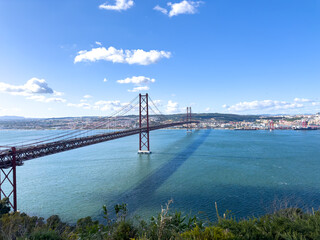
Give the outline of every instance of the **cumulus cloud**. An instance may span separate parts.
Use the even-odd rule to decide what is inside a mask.
[[[84,95],[83,98],[87,99],[92,98],[92,96],[87,94],[88,95]]]
[[[106,101],[102,100],[97,102],[96,101],[95,106],[97,106],[100,110],[105,111],[117,111],[121,109],[123,107],[129,103],[122,103],[118,100],[110,101]]]
[[[53,95],[54,93],[54,96],[63,96],[65,94],[62,92],[54,91]]]
[[[102,46],[102,43],[97,41],[96,40],[95,44],[101,46]]]
[[[265,100],[261,101],[241,102],[226,108],[231,112],[239,112],[250,111],[255,110],[253,111],[265,110],[269,110],[267,111],[274,110],[284,110],[300,108],[304,107],[304,105],[300,103],[292,103],[284,101],[268,100]]]
[[[113,5],[109,4],[109,2],[104,3],[99,6],[100,9],[111,10],[119,11],[126,10],[134,6],[134,1],[132,0],[115,0],[115,3]]]
[[[177,102],[172,102],[174,101],[169,100],[166,107],[166,112],[170,114],[175,113],[176,113],[180,112],[179,105]]]
[[[154,10],[160,11],[162,13],[166,15],[168,14],[168,10],[159,6],[160,5],[156,5],[154,8]]]
[[[182,14],[194,14],[197,12],[197,8],[199,7],[202,2],[203,1],[194,1],[184,0],[178,3],[174,3],[168,2],[167,4],[169,8],[169,10],[168,10],[165,8],[161,7],[158,5],[154,7],[154,10],[160,11],[162,13],[169,16],[170,17],[176,16]]]
[[[27,96],[35,94],[52,94],[54,93],[53,89],[49,87],[47,83],[44,79],[32,78],[31,79],[27,81],[24,85],[13,85],[1,82],[0,83],[0,92],[3,92],[8,93],[14,95],[18,95]]]
[[[153,100],[153,103],[157,106],[161,106],[162,104],[161,105],[162,101],[157,99],[158,100]]]
[[[155,82],[155,79],[146,77],[144,76],[135,76],[121,80],[116,81],[121,84],[131,84],[129,83],[139,86],[132,89],[129,89],[128,92],[134,92],[147,91],[150,89],[148,85],[147,87],[146,84],[153,83]],[[143,85],[145,86],[142,86]]]
[[[41,94],[43,94],[57,96],[61,96],[64,94],[61,92],[55,91],[51,88],[49,87],[47,83],[44,79],[32,78],[31,79],[27,81],[24,85],[13,85],[1,82],[0,83],[0,92],[8,93],[9,94],[14,95],[23,96],[27,99],[46,103],[54,102],[58,102],[62,103],[67,101],[66,100],[62,98],[58,97],[47,97]]]
[[[108,81],[107,78],[104,78],[103,82],[107,82]]]
[[[313,102],[313,100],[304,98],[295,98],[294,101],[297,102]]]
[[[80,103],[78,104],[68,103],[67,106],[72,107],[74,107],[86,109],[92,109],[92,105],[87,103]]]
[[[212,109],[209,107],[208,107],[204,110],[207,112],[208,112]]]
[[[117,80],[118,83],[123,84],[127,84],[131,83],[137,85],[143,84],[154,83],[155,81],[155,79],[146,77],[144,76],[132,76],[134,77],[123,79],[125,80]]]
[[[157,62],[163,58],[171,58],[171,52],[154,50],[147,51],[141,50],[143,49],[129,50],[117,49],[111,46],[107,49],[104,47],[94,48],[89,51],[83,50],[78,52],[78,55],[74,58],[74,63],[87,61],[94,62],[99,60],[103,60],[108,61],[115,63],[125,63],[130,64],[147,65],[152,64]]]
[[[53,102],[63,103],[66,102],[66,99],[61,98],[57,98],[51,97],[48,98],[42,95],[31,95],[33,96],[28,96],[27,99],[34,100],[40,102],[48,103]]]
[[[133,92],[148,91],[150,88],[147,86],[142,86],[140,87],[136,87],[130,90],[127,91],[129,92]]]

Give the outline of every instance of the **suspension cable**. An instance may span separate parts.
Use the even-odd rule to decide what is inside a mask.
[[[73,135],[84,130],[80,129],[78,129],[68,133],[53,134],[52,136],[55,136],[52,138],[48,138],[48,136],[42,137],[40,138],[27,141],[28,142],[33,141],[37,142],[32,142],[28,144],[23,144],[23,146],[28,146],[40,143],[47,142],[51,140],[53,140],[65,137],[69,135]],[[139,97],[135,97],[132,101],[127,104],[120,109],[116,111],[112,114],[109,116],[103,118],[103,120],[101,120],[98,122],[94,124],[96,125],[100,124],[99,125],[98,127],[94,126],[94,129],[96,129],[99,127],[104,125],[105,123],[105,119],[109,121],[111,120],[109,119],[118,114],[133,103]],[[37,140],[39,140],[44,139],[45,137],[46,139],[42,141],[36,141]],[[25,141],[23,142],[19,142],[22,143],[26,143]],[[11,144],[9,145],[13,145],[15,144]]]

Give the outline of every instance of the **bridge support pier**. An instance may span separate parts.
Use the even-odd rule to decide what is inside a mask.
[[[148,100],[148,94],[146,93],[145,95],[139,94],[139,128],[146,128],[146,130],[140,130],[139,137],[139,147],[138,154],[151,154],[150,150],[149,131],[149,119]]]
[[[7,170],[1,168],[0,175],[0,199],[4,198],[8,198],[9,199],[9,203],[15,213],[17,210],[17,192],[16,171],[16,148],[12,146],[11,150],[12,158],[12,166]],[[2,175],[4,176],[2,179]]]

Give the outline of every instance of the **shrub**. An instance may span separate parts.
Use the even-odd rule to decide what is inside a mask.
[[[33,240],[60,240],[64,239],[60,237],[59,234],[52,230],[40,230],[42,231],[38,231],[31,234],[28,239]]]
[[[206,227],[203,232],[197,225],[194,229],[187,231],[186,232],[181,234],[181,236],[183,239],[190,240],[226,240],[233,239],[235,238],[233,234],[229,231],[215,226]]]
[[[1,200],[0,201],[0,217],[4,214],[6,214],[10,212],[9,198],[5,198]]]
[[[137,231],[133,225],[133,224],[129,222],[121,221],[116,228],[112,235],[112,239],[117,240],[129,240],[136,237]]]

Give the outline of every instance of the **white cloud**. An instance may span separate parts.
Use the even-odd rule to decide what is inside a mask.
[[[28,96],[27,99],[34,100],[40,102],[48,103],[53,102],[63,103],[67,101],[66,100],[62,98],[48,98],[42,95],[31,95],[33,96]]]
[[[88,99],[93,97],[90,95],[84,95],[83,98]]]
[[[101,46],[102,46],[102,43],[97,41],[96,40],[95,44]]]
[[[153,103],[157,106],[161,106],[162,104],[161,105],[162,101],[160,100],[153,100]]]
[[[44,79],[32,78],[31,79],[27,81],[24,85],[13,85],[1,82],[0,83],[0,92],[3,92],[8,93],[14,95],[18,95],[27,96],[35,94],[50,94],[54,93],[53,89],[49,87],[47,83]]]
[[[99,7],[100,9],[113,10],[119,11],[124,10],[126,10],[130,8],[134,5],[134,1],[132,0],[115,0],[115,4],[113,5],[108,4],[108,2],[105,3],[100,5]]]
[[[156,5],[154,8],[154,10],[160,11],[162,13],[166,15],[168,14],[168,10],[159,6],[160,5]]]
[[[67,106],[72,107],[82,108],[87,109],[91,109],[92,107],[90,104],[86,103],[72,104],[74,103],[68,103]]]
[[[197,12],[197,8],[199,7],[202,2],[203,1],[194,1],[184,0],[178,3],[174,3],[168,2],[167,4],[170,9],[171,10],[168,10],[159,6],[160,5],[155,6],[154,9],[155,10],[162,12],[164,14],[169,16],[170,17],[176,16],[182,14],[194,14]]]
[[[295,98],[294,101],[297,102],[314,102],[310,99],[302,98]]]
[[[145,51],[141,49],[131,50],[127,50],[119,49],[119,50],[111,46],[107,49],[104,47],[94,48],[89,51],[83,50],[78,52],[78,55],[74,58],[74,63],[87,61],[94,62],[100,60],[110,61],[114,63],[125,63],[130,64],[147,65],[152,64],[158,62],[162,58],[171,58],[171,52],[161,51],[155,50]]]
[[[103,82],[107,82],[108,81],[107,78],[104,78]]]
[[[172,102],[174,101],[169,100],[167,104],[166,111],[167,113],[172,114],[172,113],[176,113],[180,112],[179,108],[179,104],[176,102]]]
[[[45,101],[46,102],[48,103],[51,102],[63,103],[66,102],[66,99],[60,98],[46,98]]]
[[[102,100],[97,102],[96,101],[95,106],[97,106],[100,110],[105,111],[117,111],[121,109],[123,107],[129,103],[122,103],[118,100],[110,101],[106,101]]]
[[[54,96],[63,96],[65,94],[62,92],[54,91],[53,95],[54,93]]]
[[[58,97],[63,95],[63,93],[61,92],[55,91],[51,88],[49,87],[47,83],[44,79],[32,78],[31,79],[27,81],[24,85],[13,85],[1,82],[0,83],[0,92],[8,93],[12,95],[17,95],[26,97],[26,99],[32,100],[45,103],[56,102],[62,103],[67,101],[65,99]],[[40,94],[51,94],[54,96],[59,96],[57,97],[47,97]]]
[[[150,88],[147,86],[142,86],[140,87],[136,87],[131,90],[128,90],[128,92],[133,92],[148,91]]]
[[[121,84],[125,84],[132,83],[136,85],[152,83],[156,82],[155,81],[155,79],[146,77],[144,76],[132,76],[134,77],[123,79],[125,80],[117,80],[117,82]]]
[[[304,105],[299,103],[291,103],[283,101],[268,100],[264,100],[262,101],[240,102],[227,108],[229,112],[241,112],[254,110],[255,111],[264,110],[268,111],[293,109],[300,108],[304,107]]]
[[[204,110],[207,112],[208,112],[212,109],[209,107],[208,107]]]

